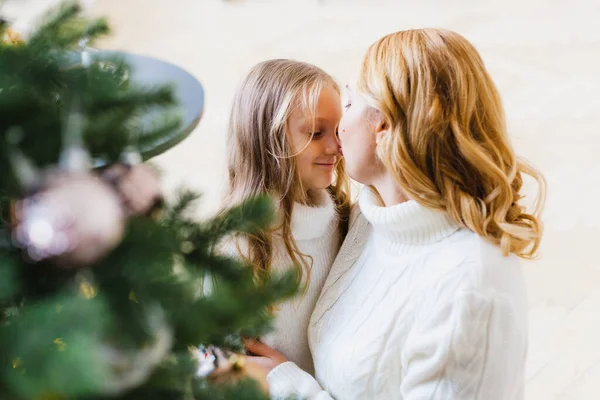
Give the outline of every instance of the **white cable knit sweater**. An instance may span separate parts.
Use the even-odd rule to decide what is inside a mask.
[[[313,207],[296,203],[292,215],[291,227],[293,236],[301,253],[312,257],[312,265],[309,282],[305,293],[277,306],[274,330],[266,336],[261,338],[261,341],[284,354],[297,365],[308,372],[313,373],[313,362],[308,343],[307,330],[310,317],[340,246],[341,242],[339,234],[339,220],[334,203],[327,190],[319,190],[315,195],[317,204]],[[292,267],[292,262],[287,253],[281,237],[275,235],[274,239],[272,267],[272,271],[283,271]],[[237,254],[237,248],[234,242],[224,244],[223,250],[231,255]],[[240,242],[240,250],[246,251],[244,247]],[[311,258],[306,259],[311,266]]]
[[[412,201],[389,207],[378,207],[373,193],[364,188],[358,201],[363,215],[354,219],[349,233],[333,266],[310,321],[309,340],[315,363],[316,380],[290,361],[279,366],[268,375],[272,397],[296,395],[311,399],[337,399],[472,400],[511,400],[523,398],[525,361],[527,345],[527,307],[524,281],[516,256],[503,257],[499,249],[470,231],[460,228],[443,213],[429,210]]]

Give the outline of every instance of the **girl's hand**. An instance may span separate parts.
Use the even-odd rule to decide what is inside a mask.
[[[246,355],[245,358],[246,362],[260,367],[268,374],[274,368],[283,363],[288,361],[286,357],[281,353],[260,342],[255,339],[247,338],[244,341],[245,346],[250,355]]]

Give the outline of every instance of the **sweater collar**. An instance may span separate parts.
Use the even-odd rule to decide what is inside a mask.
[[[309,206],[295,202],[291,220],[291,227],[293,236],[297,240],[309,240],[321,237],[325,235],[331,225],[336,214],[335,205],[333,200],[326,189],[315,191],[315,206]]]
[[[392,242],[396,243],[417,245],[430,243],[439,241],[449,236],[460,228],[445,212],[429,209],[412,200],[388,207],[380,206],[376,196],[369,187],[364,187],[360,193],[359,202],[362,213],[371,224],[375,232],[386,237]]]

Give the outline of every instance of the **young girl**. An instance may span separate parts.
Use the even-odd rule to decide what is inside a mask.
[[[303,287],[302,293],[295,299],[277,306],[274,332],[261,340],[270,346],[282,352],[306,371],[313,371],[312,357],[308,346],[307,331],[309,318],[347,229],[349,208],[348,183],[339,149],[337,133],[341,112],[341,102],[338,85],[328,74],[313,65],[290,60],[271,60],[257,64],[249,73],[236,94],[230,118],[228,144],[229,192],[226,205],[231,206],[257,195],[267,194],[273,197],[278,207],[278,221],[274,226],[255,235],[234,237],[226,243],[224,250],[230,254],[238,254],[250,262],[258,280],[268,271],[298,266],[297,272]]]
[[[544,180],[540,174],[515,155],[508,137],[499,94],[475,48],[461,35],[436,28],[395,32],[372,44],[364,58],[357,82],[351,86],[340,126],[340,140],[350,176],[365,185],[358,202],[363,216],[351,227],[313,313],[309,328],[309,339],[315,365],[316,380],[277,353],[263,346],[249,349],[254,353],[276,361],[268,379],[274,397],[296,394],[311,399],[471,399],[492,400],[523,399],[527,342],[527,307],[525,284],[518,260],[535,256],[543,233],[539,216],[544,196]],[[539,182],[539,202],[531,213],[521,204],[523,176],[528,174]]]

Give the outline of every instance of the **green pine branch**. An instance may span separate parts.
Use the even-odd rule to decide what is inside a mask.
[[[30,263],[12,241],[11,202],[27,194],[11,161],[15,147],[37,167],[55,167],[63,146],[63,132],[68,115],[76,108],[83,118],[83,135],[86,145],[94,157],[115,161],[127,149],[154,145],[170,138],[181,127],[171,87],[138,87],[133,83],[129,66],[117,57],[97,61],[84,69],[77,49],[82,40],[91,41],[109,32],[104,19],[86,20],[81,18],[78,3],[68,2],[48,15],[25,44],[0,46],[0,399],[17,400],[55,397],[82,400],[119,399],[265,399],[266,395],[252,381],[242,381],[234,385],[218,386],[196,376],[196,364],[187,348],[199,344],[213,344],[240,351],[242,335],[261,336],[273,326],[271,306],[295,295],[298,284],[295,274],[269,275],[257,285],[250,267],[243,260],[229,258],[217,253],[217,244],[227,236],[260,231],[272,224],[274,212],[272,201],[265,197],[253,199],[206,222],[194,221],[189,212],[200,196],[188,191],[181,192],[173,204],[164,206],[160,219],[139,216],[128,219],[123,239],[115,249],[94,264],[81,268],[64,268],[51,259]],[[12,136],[16,129],[21,133],[18,139]],[[6,26],[0,22],[0,35]]]

